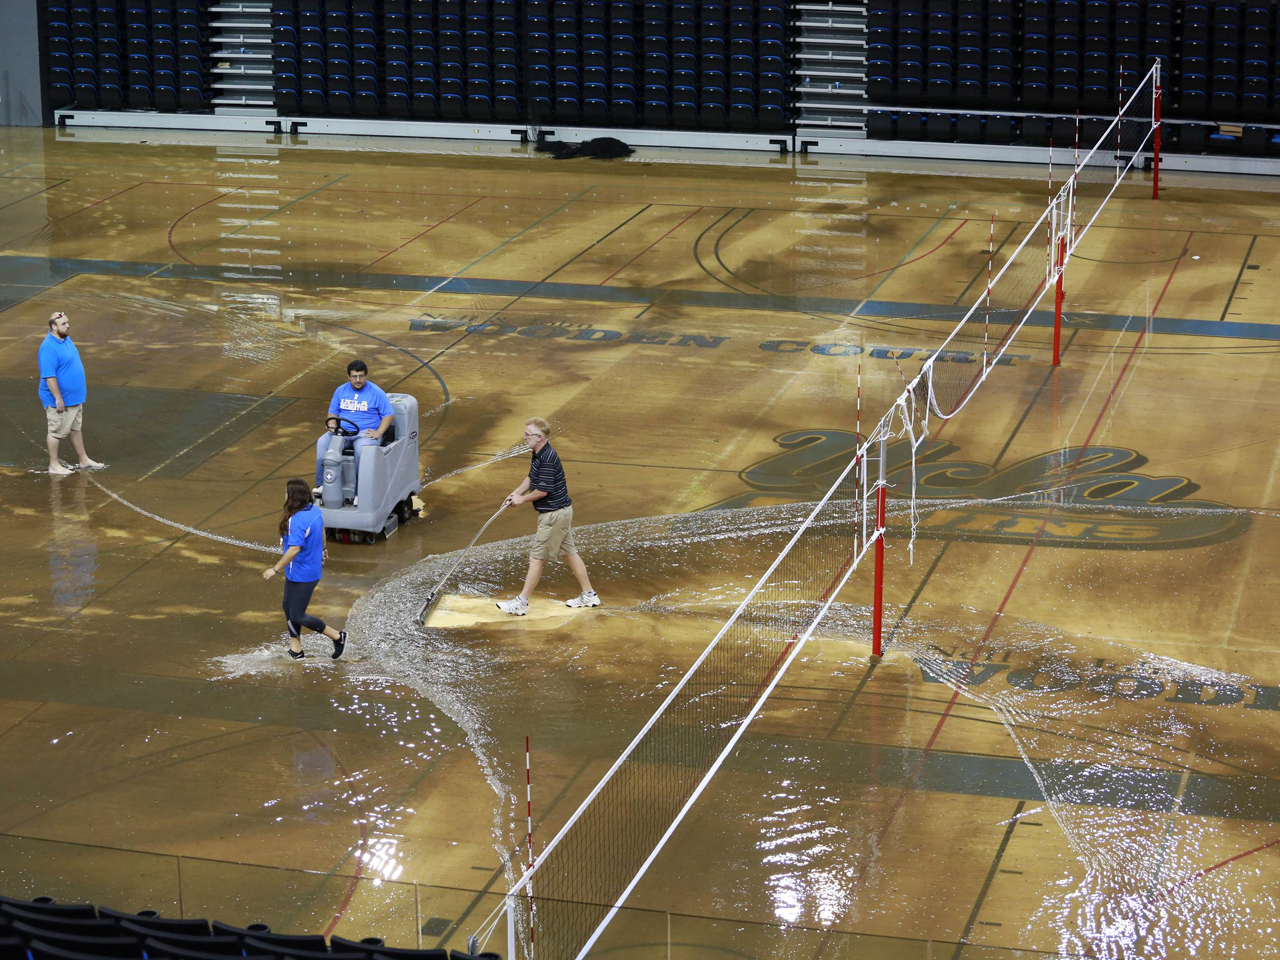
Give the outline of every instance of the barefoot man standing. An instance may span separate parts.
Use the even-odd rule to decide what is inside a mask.
[[[572,502],[568,495],[566,479],[560,458],[548,441],[550,426],[542,418],[532,418],[525,425],[524,442],[533,449],[530,472],[505,501],[508,506],[532,502],[538,514],[538,524],[524,587],[518,597],[496,604],[505,613],[520,616],[527,614],[529,598],[541,578],[546,562],[561,554],[583,590],[578,597],[565,601],[567,606],[575,608],[599,606],[601,602],[591,585],[585,565],[577,552],[572,536]]]
[[[82,434],[83,408],[87,395],[86,374],[77,348],[69,335],[69,318],[59,310],[51,315],[48,322],[49,330],[38,351],[40,384],[38,392],[47,416],[47,447],[49,455],[49,474],[57,476],[69,475],[73,471],[61,463],[58,456],[60,441],[69,436],[82,469],[99,469],[104,465],[89,458],[85,450]]]

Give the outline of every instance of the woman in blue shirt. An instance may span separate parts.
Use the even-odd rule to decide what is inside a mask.
[[[263,572],[264,579],[269,580],[283,570],[286,576],[283,604],[290,641],[289,657],[302,660],[301,629],[306,628],[324,635],[333,642],[332,658],[337,659],[342,655],[347,637],[346,631],[337,631],[306,612],[312,594],[322,575],[322,562],[326,558],[324,529],[321,511],[315,506],[311,489],[305,481],[295,478],[287,482],[286,500],[279,526],[283,555],[280,561]]]

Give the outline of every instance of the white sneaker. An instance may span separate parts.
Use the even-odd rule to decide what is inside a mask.
[[[595,591],[585,591],[578,597],[565,601],[567,607],[578,608],[596,607],[601,605],[601,601]]]
[[[520,596],[511,600],[497,603],[496,605],[500,611],[511,615],[520,616],[526,615],[528,610],[528,601]]]

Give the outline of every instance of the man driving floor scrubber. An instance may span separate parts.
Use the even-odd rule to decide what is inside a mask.
[[[367,365],[357,358],[347,365],[348,381],[334,391],[325,430],[317,442],[317,486],[313,495],[317,498],[327,536],[345,542],[373,542],[379,537],[391,536],[400,524],[416,514],[413,497],[420,489],[417,400],[410,394],[396,393],[389,395],[368,379]]]
[[[337,387],[329,406],[326,430],[317,441],[316,487],[314,495],[321,495],[324,482],[324,461],[336,436],[340,436],[343,442],[342,450],[354,450],[357,478],[362,451],[367,447],[380,445],[382,437],[395,418],[387,393],[368,379],[368,368],[364,361],[355,358],[347,366],[348,381]],[[355,428],[356,435],[351,437],[342,436],[341,420]]]

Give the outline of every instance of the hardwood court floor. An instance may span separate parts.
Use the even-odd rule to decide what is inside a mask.
[[[544,846],[702,648],[781,543],[752,520],[818,498],[853,452],[859,374],[865,431],[984,287],[992,232],[998,269],[1046,201],[1039,172],[776,158],[648,152],[621,163],[556,162],[504,146],[417,151],[400,144],[85,134],[0,130],[0,337],[5,361],[0,625],[0,888],[343,935],[461,947],[509,884],[500,858],[524,842],[524,736],[533,739],[535,847]],[[878,667],[867,662],[869,573],[858,570],[821,631],[633,896],[602,944],[626,956],[999,957],[1014,949],[1073,957],[1274,954],[1280,805],[1277,729],[1276,362],[1280,210],[1271,181],[1169,176],[1158,206],[1140,178],[1120,191],[1070,264],[1062,367],[1052,369],[1043,317],[1028,325],[969,407],[939,430],[921,471],[919,533],[908,564],[906,515],[895,505],[887,590],[892,646]],[[336,666],[313,640],[303,665],[283,657],[278,585],[261,582],[287,477],[308,476],[328,397],[355,355],[384,389],[413,393],[420,403],[425,515],[384,544],[335,546],[312,612],[364,628]],[[534,414],[552,420],[602,609],[442,630],[434,640],[384,631],[414,562],[461,548],[525,472],[519,429]],[[53,481],[42,470],[34,355],[52,309],[67,311],[91,378],[85,437],[106,472]],[[458,589],[500,598],[518,591],[529,511],[504,514],[485,537],[494,545]],[[553,564],[540,596],[571,597],[572,577]],[[981,342],[969,339],[946,358],[962,381]]]

